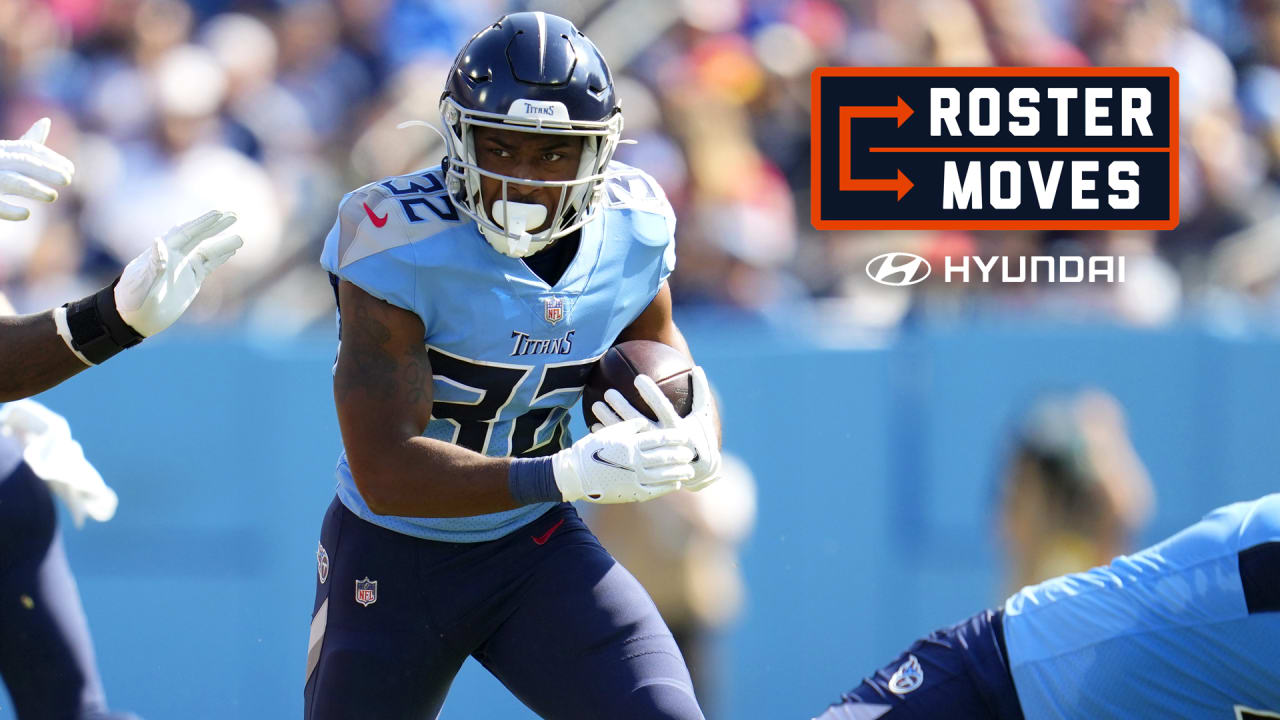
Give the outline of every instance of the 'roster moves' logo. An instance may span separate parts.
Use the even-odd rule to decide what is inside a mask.
[[[1172,229],[1178,223],[1177,73],[1171,68],[819,68],[812,74],[812,223],[819,229]]]

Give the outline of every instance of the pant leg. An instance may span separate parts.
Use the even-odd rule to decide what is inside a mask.
[[[336,497],[326,514],[317,555],[316,597],[311,633],[304,700],[306,720],[360,719],[397,720],[429,720],[438,716],[446,694],[467,653],[449,645],[427,611],[425,595],[429,589],[419,576],[419,555],[423,541],[370,524],[353,515]],[[364,594],[357,594],[358,581]]]
[[[107,711],[105,695],[95,661],[89,629],[57,527],[56,507],[47,486],[24,464],[19,464],[6,479],[0,480],[0,669],[20,720],[63,720],[133,716],[111,714]]]
[[[522,545],[517,552],[528,553],[533,571],[512,599],[509,615],[474,656],[525,704],[548,720],[596,718],[615,720],[701,720],[702,716],[683,657],[657,609],[638,581],[609,555],[570,507],[565,513],[549,513],[529,527],[532,532],[512,534]],[[563,521],[544,544],[538,546],[533,539]]]

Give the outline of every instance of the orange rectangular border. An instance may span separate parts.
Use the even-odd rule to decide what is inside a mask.
[[[1009,230],[1171,230],[1179,224],[1179,75],[1173,67],[1025,67],[818,67],[811,73],[811,224],[818,230],[917,230],[922,229]],[[957,220],[887,221],[865,220],[823,220],[820,215],[821,201],[821,79],[828,77],[869,77],[916,77],[927,76],[950,77],[1167,77],[1170,82],[1170,202],[1168,219],[1152,221],[1079,221]]]

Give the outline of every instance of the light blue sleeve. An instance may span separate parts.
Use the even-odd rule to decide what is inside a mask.
[[[1280,613],[1250,611],[1241,578],[1240,550],[1280,539],[1280,494],[1235,504],[1214,510],[1197,523],[1151,547],[1089,571],[1062,576],[1022,590],[1005,602],[1004,629],[1010,670],[1026,718],[1238,718],[1240,707],[1280,709],[1280,684],[1275,683],[1275,668],[1280,666]]]
[[[349,193],[340,201],[338,216],[325,241],[320,264],[329,272],[359,287],[369,294],[393,305],[419,314],[415,248],[394,200],[390,198],[375,184]]]
[[[675,268],[677,256],[676,257],[675,232],[676,219],[674,213],[669,204],[666,205],[668,223],[667,240],[663,255],[663,259],[659,274],[659,286],[666,281]]]
[[[641,170],[615,161],[611,163],[605,190],[605,209],[619,212],[627,218],[626,233],[630,236],[623,240],[623,246],[633,241],[639,244],[643,257],[642,264],[653,271],[647,290],[649,299],[653,298],[674,270],[676,265],[675,229],[676,219],[673,209],[659,183],[653,177]]]
[[[662,255],[658,268],[658,272],[654,295],[674,270],[676,265],[676,254],[675,233],[677,221],[673,208],[658,182],[646,173],[638,171],[655,194],[651,203],[643,203],[636,209],[638,213],[656,216],[653,230],[642,234],[649,241],[662,249]],[[659,217],[661,221],[660,228],[656,221]]]

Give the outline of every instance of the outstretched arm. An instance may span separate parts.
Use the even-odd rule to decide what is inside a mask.
[[[238,236],[213,237],[235,222],[235,214],[214,211],[171,230],[128,264],[118,281],[91,296],[44,313],[22,316],[0,317],[0,403],[39,393],[170,326],[192,302],[206,276],[233,255],[242,243]],[[45,117],[33,125],[18,141],[0,141],[0,195],[12,195],[50,203],[58,197],[55,187],[69,185],[75,168],[69,160],[44,146],[51,124]],[[28,218],[28,209],[0,200],[0,219],[18,221]]]
[[[208,274],[232,256],[243,243],[237,235],[214,237],[236,221],[233,214],[214,211],[172,229],[127,265],[119,279],[99,292],[50,311],[33,315],[0,318],[0,402],[18,399],[41,392],[168,327],[187,309]]]
[[[18,316],[0,317],[0,402],[6,402],[34,395],[54,386],[89,367],[73,353],[58,334],[52,310],[37,314]]]

